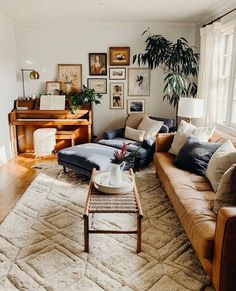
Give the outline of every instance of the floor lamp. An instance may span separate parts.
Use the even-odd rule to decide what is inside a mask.
[[[179,101],[178,114],[179,117],[183,117],[188,119],[187,120],[190,124],[192,120],[194,118],[203,118],[204,114],[204,99],[186,97],[182,97]]]
[[[40,76],[38,72],[32,69],[21,69],[22,76],[22,80],[23,94],[23,98],[25,98],[25,91],[24,76],[24,72],[26,71],[30,72],[29,77],[32,81],[33,80],[39,79]]]

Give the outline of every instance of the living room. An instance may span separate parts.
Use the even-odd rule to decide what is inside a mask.
[[[0,290],[216,290],[227,291],[236,289],[236,254],[234,248],[236,241],[236,149],[235,45],[236,1],[203,0],[132,1],[100,0],[96,1],[76,0],[58,1],[1,0],[0,5],[0,34],[2,41],[0,52],[1,105],[0,112]]]

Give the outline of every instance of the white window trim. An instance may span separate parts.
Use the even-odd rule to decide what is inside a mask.
[[[234,76],[229,79],[229,85],[227,105],[226,114],[226,122],[225,126],[224,124],[217,123],[216,126],[217,129],[228,134],[236,136],[236,127],[232,127],[231,119],[232,113],[232,107],[234,88],[236,80],[236,62],[234,61],[232,63],[230,76]],[[222,35],[224,36],[232,32],[233,32],[233,37],[232,56],[232,60],[236,60],[236,24],[233,25],[225,27],[222,31]]]

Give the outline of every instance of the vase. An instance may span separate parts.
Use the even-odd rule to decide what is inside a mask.
[[[120,164],[114,164],[113,163],[112,168],[109,181],[109,185],[114,186],[118,186],[122,185],[122,172],[125,166],[125,162],[124,161]]]

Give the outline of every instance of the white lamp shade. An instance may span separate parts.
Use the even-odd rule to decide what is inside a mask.
[[[178,114],[178,116],[188,118],[202,118],[204,114],[204,99],[186,97],[182,97],[179,101]]]

